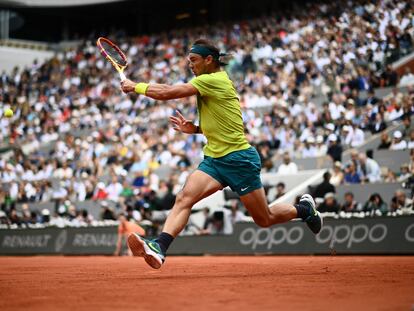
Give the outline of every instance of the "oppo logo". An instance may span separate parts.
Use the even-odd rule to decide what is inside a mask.
[[[266,245],[266,247],[269,251],[274,245],[285,243],[292,245],[299,243],[302,239],[304,234],[304,230],[302,227],[296,226],[289,229],[282,227],[277,227],[272,228],[265,228],[260,229],[252,228],[245,228],[240,235],[239,240],[242,245],[251,245],[251,247],[254,251],[258,246]]]
[[[407,228],[405,232],[405,237],[408,242],[414,242],[414,223],[407,227]]]
[[[345,244],[347,248],[351,248],[353,244],[356,244],[368,241],[374,243],[378,243],[384,240],[388,232],[388,228],[383,224],[377,224],[371,227],[364,224],[360,224],[356,225],[341,225],[335,226],[325,225],[322,229],[320,233],[316,237],[316,241],[321,244],[329,243],[329,247],[332,248],[338,244]]]
[[[337,245],[345,245],[348,249],[357,244],[362,243],[380,243],[387,237],[388,229],[386,225],[380,223],[371,227],[365,224],[347,225],[344,224],[335,226],[325,225],[315,239],[318,244],[328,244],[329,249]],[[308,228],[300,226],[296,226],[289,228],[276,226],[273,228],[247,228],[242,231],[238,239],[242,245],[249,246],[254,250],[261,246],[265,246],[267,250],[273,249],[271,247],[286,243],[292,246],[301,242],[305,234],[304,230]],[[405,233],[406,241],[414,242],[414,223],[406,229]],[[310,235],[312,233],[306,232]]]

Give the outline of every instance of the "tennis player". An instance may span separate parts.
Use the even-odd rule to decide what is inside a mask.
[[[128,244],[134,256],[142,256],[151,267],[157,269],[164,263],[167,250],[174,239],[184,228],[189,218],[191,209],[194,204],[206,197],[227,186],[239,194],[241,200],[258,226],[265,227],[286,222],[295,218],[301,218],[315,234],[320,232],[322,225],[322,219],[315,207],[315,202],[309,194],[304,194],[297,205],[285,204],[275,204],[268,206],[260,177],[261,163],[258,153],[248,142],[245,136],[239,100],[235,89],[226,72],[221,70],[220,53],[219,49],[206,40],[200,38],[192,46],[187,57],[190,68],[195,76],[192,80],[185,84],[175,85],[137,83],[125,79],[121,84],[122,91],[126,93],[133,92],[158,100],[167,100],[181,98],[196,95],[199,118],[199,125],[195,124],[177,112],[177,116],[171,116],[170,120],[174,129],[187,134],[204,134],[208,140],[203,150],[204,154],[204,159],[197,168],[188,178],[183,188],[177,195],[175,203],[158,238],[154,240],[147,240],[134,233],[128,237]]]

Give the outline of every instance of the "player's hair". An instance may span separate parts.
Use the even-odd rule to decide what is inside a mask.
[[[222,66],[226,66],[227,64],[228,63],[221,62],[218,58],[222,56],[226,56],[226,54],[220,52],[219,48],[216,46],[210,41],[206,39],[200,38],[201,39],[197,39],[193,44],[194,45],[199,45],[205,47],[211,51],[213,51],[211,52],[219,57],[215,57],[213,55],[213,59],[217,67]]]

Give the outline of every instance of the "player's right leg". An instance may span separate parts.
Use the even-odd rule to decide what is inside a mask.
[[[172,241],[184,228],[188,221],[191,211],[192,206],[199,201],[223,188],[220,182],[219,182],[208,174],[200,170],[195,170],[188,178],[182,190],[177,195],[175,203],[171,211],[168,216],[161,235],[155,240],[151,241],[145,239],[134,233],[128,237],[128,245],[134,255],[144,257],[145,261],[152,267],[156,269],[160,268],[165,260],[165,254],[168,247]]]

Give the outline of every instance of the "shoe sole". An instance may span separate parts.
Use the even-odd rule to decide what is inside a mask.
[[[128,236],[128,238],[127,243],[133,255],[136,256],[143,257],[147,264],[153,268],[158,269],[162,266],[162,262],[159,258],[157,254],[149,248],[146,244],[139,236],[134,233],[133,233]]]

